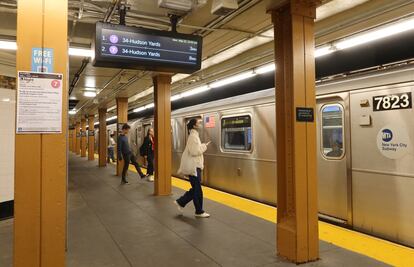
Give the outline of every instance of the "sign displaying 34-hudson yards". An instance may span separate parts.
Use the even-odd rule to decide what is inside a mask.
[[[63,74],[33,72],[19,71],[17,84],[18,88],[17,95],[17,107],[16,134],[58,133],[62,133],[62,86]]]

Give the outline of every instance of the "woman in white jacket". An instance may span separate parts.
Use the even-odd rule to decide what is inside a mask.
[[[179,211],[182,212],[182,209],[192,200],[195,207],[195,217],[208,218],[210,215],[203,210],[203,194],[201,184],[201,177],[204,161],[203,154],[207,149],[209,142],[205,144],[201,143],[197,129],[201,127],[201,120],[192,119],[188,122],[187,127],[189,134],[186,146],[181,159],[180,167],[178,173],[188,176],[191,184],[192,188],[174,202],[178,207]]]

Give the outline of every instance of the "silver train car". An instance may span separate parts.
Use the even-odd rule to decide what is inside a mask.
[[[317,101],[316,114],[318,138],[317,145],[319,211],[321,218],[373,235],[406,245],[414,247],[414,147],[414,115],[412,101],[414,86],[414,66],[407,65],[402,67],[398,67],[317,83]],[[172,161],[173,175],[178,176],[177,171],[187,138],[186,123],[190,118],[201,118],[204,124],[200,132],[201,141],[213,141],[205,154],[205,166],[202,184],[271,205],[276,205],[277,195],[274,88],[257,92],[180,109],[172,112]],[[130,121],[132,127],[130,142],[137,152],[147,130],[153,123],[152,117]],[[115,130],[115,124],[108,127],[110,133]]]

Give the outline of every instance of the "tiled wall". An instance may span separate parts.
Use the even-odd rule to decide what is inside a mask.
[[[15,106],[16,90],[6,89],[0,87],[0,149],[1,147],[0,156],[0,203],[14,199],[14,155],[15,133]]]

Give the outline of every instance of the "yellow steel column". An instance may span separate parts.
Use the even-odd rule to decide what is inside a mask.
[[[72,145],[71,143],[72,148],[72,152],[75,153],[76,151],[76,123],[75,126],[73,127],[75,127],[72,131]]]
[[[107,112],[106,108],[101,108],[98,110],[99,118],[99,144],[98,148],[99,154],[99,167],[105,167],[107,163],[107,138],[106,117],[106,112]]]
[[[76,140],[75,153],[78,155],[80,155],[81,140],[80,123],[81,122],[76,122]]]
[[[83,118],[81,120],[81,140],[80,144],[81,148],[81,157],[86,157],[87,138],[86,135],[86,120],[87,119]]]
[[[68,7],[67,0],[19,0],[17,6],[17,49],[16,69],[26,71],[31,70],[31,60],[32,48],[52,48],[54,57],[53,64],[54,72],[63,74],[62,103],[62,133],[56,134],[17,134],[15,142],[15,170],[14,259],[14,266],[65,266],[66,208],[67,138],[67,76],[68,55],[67,38],[67,13]]]
[[[171,115],[171,104],[170,99],[171,75],[163,74],[158,74],[153,77],[155,106],[155,151],[155,169],[154,192],[155,195],[171,195]]]
[[[120,134],[121,128],[124,123],[127,123],[128,119],[128,98],[120,97],[121,98],[116,98],[117,110],[117,123],[118,127],[117,132],[117,141]],[[117,166],[116,175],[120,176],[122,172],[123,164],[126,162],[117,160]],[[118,154],[117,157],[118,159]]]
[[[94,133],[95,135],[94,126],[94,115],[89,115],[88,118],[88,125],[89,123],[88,130],[88,160],[94,160],[94,150],[95,138]]]
[[[73,148],[73,146],[72,148],[73,138],[73,130],[71,129],[69,129],[68,134],[68,148],[71,153]]]
[[[317,260],[319,252],[318,241],[317,188],[316,165],[316,132],[315,121],[306,116],[315,111],[315,77],[314,54],[314,21],[316,14],[316,1],[291,0],[286,4],[271,10],[275,33],[276,91],[276,117],[277,139],[277,174],[278,180],[277,201],[278,207],[277,230],[277,250],[279,255],[297,263],[302,263]],[[304,112],[306,119],[300,115]]]

